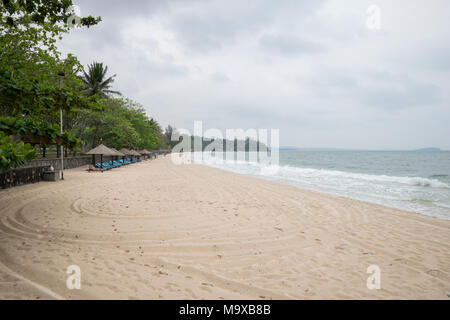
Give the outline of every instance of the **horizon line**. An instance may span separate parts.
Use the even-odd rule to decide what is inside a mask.
[[[280,146],[279,149],[295,149],[307,151],[307,150],[314,151],[428,151],[443,152],[450,151],[450,149],[444,149],[437,147],[428,147],[409,149],[383,148],[385,149],[371,149],[353,148],[349,148],[327,147],[308,147],[286,146]]]

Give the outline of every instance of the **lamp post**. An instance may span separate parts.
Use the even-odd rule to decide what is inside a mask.
[[[60,147],[61,159],[61,180],[64,180],[64,153],[63,146],[62,143]],[[62,107],[61,105],[60,112],[60,121],[61,137],[63,133],[63,120]],[[59,79],[59,84],[60,90],[62,87],[62,81],[65,76],[65,74],[64,72],[60,72],[58,73]]]

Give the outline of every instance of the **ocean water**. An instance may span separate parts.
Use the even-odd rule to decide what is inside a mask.
[[[450,151],[433,152],[421,151],[307,151],[292,149],[280,149],[279,167],[269,167],[253,161],[228,161],[209,163],[205,164],[221,169],[289,184],[303,188],[380,204],[409,211],[420,213],[445,219],[450,219]]]

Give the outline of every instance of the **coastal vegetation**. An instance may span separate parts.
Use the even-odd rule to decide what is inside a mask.
[[[59,146],[63,146],[66,153],[80,151],[102,142],[116,148],[157,149],[167,146],[167,141],[158,122],[147,115],[143,106],[121,95],[119,91],[111,90],[116,75],[109,76],[107,66],[100,62],[94,62],[85,69],[74,54],[63,57],[57,47],[57,41],[70,31],[71,26],[66,23],[73,14],[71,0],[37,0],[33,1],[17,0],[0,0],[0,170],[4,171],[21,166],[35,157],[39,148],[44,158],[48,149],[59,151]],[[101,22],[101,17],[80,17],[80,27],[90,28]],[[60,115],[61,109],[63,114],[63,130],[61,134]]]

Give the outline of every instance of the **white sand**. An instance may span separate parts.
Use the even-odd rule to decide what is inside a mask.
[[[47,182],[0,191],[0,299],[99,298],[138,299],[399,299],[447,299],[450,292],[450,222],[372,204],[331,196],[196,165],[175,166],[168,157],[100,173],[89,173],[80,168],[64,172],[66,180],[55,183]],[[78,265],[81,269],[82,290],[68,290],[66,286],[68,265]],[[374,264],[381,268],[381,290],[367,290],[367,267]]]

